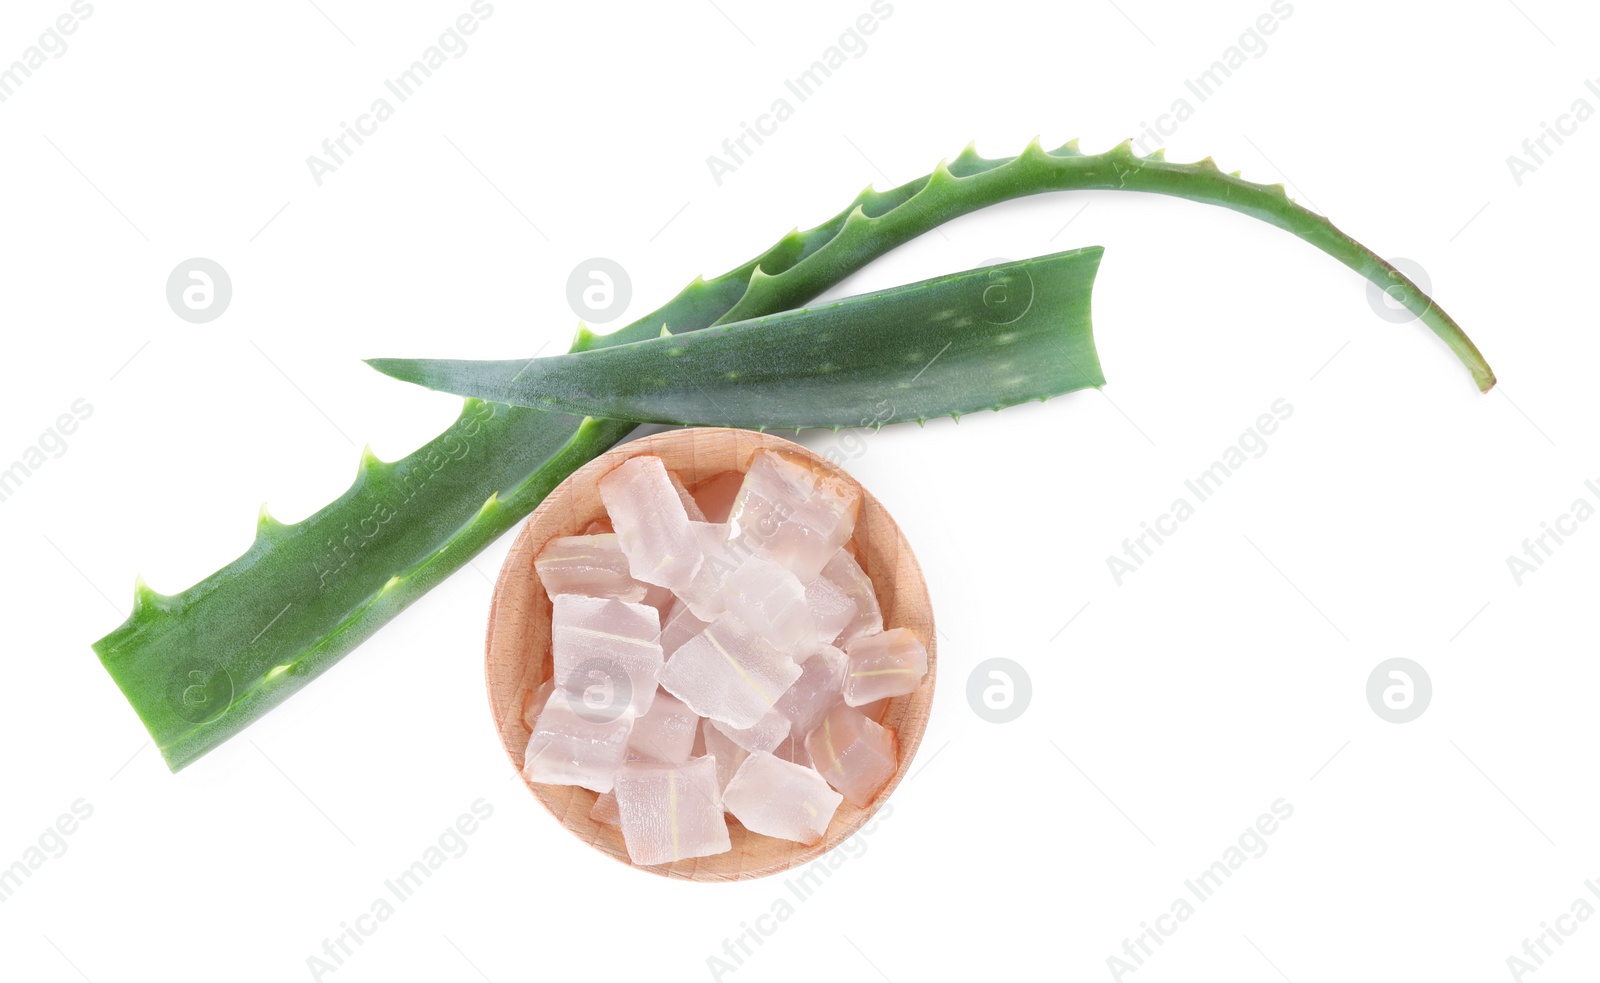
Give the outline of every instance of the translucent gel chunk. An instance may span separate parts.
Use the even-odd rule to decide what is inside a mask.
[[[780,563],[805,582],[817,576],[830,559],[851,536],[860,507],[860,496],[854,486],[840,477],[822,472],[781,452],[762,450],[755,454],[740,491],[733,504],[728,521],[730,542]]]
[[[709,623],[696,617],[685,602],[677,600],[669,610],[662,627],[661,636],[661,643],[664,655],[668,658],[684,643],[708,627]]]
[[[564,692],[582,714],[598,718],[626,713],[637,715],[648,711],[655,694],[663,660],[659,639],[659,615],[653,607],[618,600],[561,594],[552,600],[552,638],[553,676],[558,691]]]
[[[526,752],[523,774],[529,781],[547,784],[577,785],[602,793],[612,789],[615,772],[625,762],[627,741],[633,722],[631,715],[625,714],[608,721],[589,719],[575,712],[563,692],[558,689],[552,693],[543,710],[537,717]]]
[[[817,641],[826,645],[836,644],[843,633],[858,620],[859,606],[840,586],[829,579],[824,574],[804,584],[805,599],[815,623]]]
[[[720,791],[724,789],[738,767],[749,753],[738,746],[731,738],[715,727],[715,722],[707,718],[702,718],[701,735],[705,753],[715,758],[717,786]]]
[[[699,567],[702,551],[690,530],[689,517],[660,458],[644,455],[628,459],[600,480],[599,491],[611,522],[617,531],[620,547],[628,558],[631,575],[637,580],[670,588],[687,583]]]
[[[883,630],[882,612],[872,582],[854,558],[846,550],[841,550],[831,557],[823,569],[822,575],[840,588],[857,606],[857,613],[838,635],[835,644],[843,644],[863,635],[874,634]]]
[[[765,642],[730,614],[725,614],[677,649],[660,674],[660,685],[698,713],[740,729],[755,725],[799,676],[802,670],[794,661]]]
[[[740,567],[742,559],[726,542],[727,528],[724,524],[690,522],[690,535],[702,561],[692,576],[674,587],[675,594],[689,606],[697,618],[706,622],[712,621],[726,609],[724,586],[726,578]]]
[[[628,740],[628,750],[643,758],[670,763],[682,763],[688,760],[695,740],[699,717],[683,703],[665,692],[657,692],[649,711],[636,719]]]
[[[631,577],[628,563],[615,534],[559,537],[548,542],[535,561],[536,571],[548,595],[576,594],[638,602],[645,600],[647,586]]]
[[[744,750],[770,752],[779,746],[788,736],[792,727],[791,721],[775,709],[770,711],[750,728],[735,728],[720,721],[711,721],[714,727]]]
[[[679,765],[637,761],[623,765],[616,777],[616,795],[624,840],[630,859],[638,865],[655,865],[725,852],[731,849],[720,792],[717,785],[715,760],[709,755]]]
[[[915,634],[907,628],[897,628],[877,634],[855,639],[846,646],[846,653],[849,661],[844,684],[844,702],[852,706],[861,706],[878,700],[910,693],[917,689],[927,672],[927,651]]]
[[[801,665],[801,674],[775,704],[775,709],[791,721],[791,735],[797,735],[801,741],[815,728],[830,709],[842,701],[847,658],[843,651],[827,646],[821,648]]]
[[[532,729],[539,713],[543,711],[545,705],[554,689],[554,678],[546,680],[531,691],[524,705],[524,722]]]
[[[677,472],[668,470],[668,475],[671,483],[676,491],[690,521],[699,522],[706,522],[706,517],[696,500],[685,485]]]
[[[808,606],[806,589],[799,579],[784,567],[764,558],[752,556],[746,559],[723,583],[723,596],[727,612],[768,643],[797,663],[807,657],[816,648],[818,633],[816,622]]]
[[[878,724],[854,708],[841,704],[832,708],[807,738],[807,749],[817,770],[828,783],[854,805],[862,807],[868,806],[892,777],[898,765],[896,736],[893,731]]]
[[[599,823],[612,826],[620,826],[621,820],[614,789],[598,796],[596,801],[590,812],[590,818]]]
[[[769,753],[757,751],[750,754],[735,772],[727,786],[724,801],[725,809],[752,832],[810,845],[820,841],[843,798],[813,769],[782,760]]]

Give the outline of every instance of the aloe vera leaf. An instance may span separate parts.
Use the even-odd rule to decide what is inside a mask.
[[[943,162],[928,176],[886,192],[865,191],[853,207],[834,220],[843,222],[835,239],[778,277],[753,276],[747,293],[724,319],[731,320],[799,306],[809,299],[810,274],[843,275],[883,252],[886,236],[898,244],[923,233],[939,223],[991,204],[1048,191],[1077,190],[1116,190],[1155,193],[1228,208],[1286,230],[1340,261],[1386,291],[1436,334],[1468,369],[1479,389],[1486,392],[1496,383],[1493,371],[1461,327],[1417,285],[1380,256],[1339,229],[1331,221],[1291,200],[1281,184],[1262,185],[1222,172],[1210,157],[1195,163],[1168,162],[1161,150],[1145,157],[1135,154],[1128,140],[1096,156],[1081,154],[1075,140],[1054,151],[1044,151],[1036,139],[1017,157],[985,160],[970,146],[954,160]]]
[[[560,412],[641,422],[765,429],[880,425],[1005,407],[1104,384],[1090,329],[1090,293],[1102,250],[1094,247],[940,277],[831,303],[671,336],[549,358],[502,361],[375,359],[368,363],[395,378],[466,396]]]
[[[170,767],[177,770],[202,756],[298,690],[524,517],[566,475],[622,439],[634,426],[469,400],[456,423],[405,458],[385,464],[365,455],[355,483],[340,498],[301,522],[284,526],[262,513],[255,542],[241,557],[178,595],[160,595],[139,583],[131,616],[93,647],[144,723]],[[1288,229],[1385,288],[1449,344],[1485,390],[1495,377],[1461,329],[1410,280],[1320,217],[1291,202],[1280,187],[1258,185],[1222,173],[1213,163],[1179,164],[1134,155],[1128,142],[1099,155],[1082,155],[1074,142],[1048,153],[1034,141],[1017,158],[983,159],[971,147],[927,176],[888,190],[865,189],[846,209],[812,230],[791,232],[758,257],[719,277],[696,281],[658,310],[603,338],[580,329],[574,351],[653,338],[668,323],[676,334],[799,307],[893,248],[954,218],[999,202],[1043,192],[1098,188],[1150,191],[1231,208]]]

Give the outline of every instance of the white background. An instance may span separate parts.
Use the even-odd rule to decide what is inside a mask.
[[[283,707],[174,777],[88,646],[126,615],[135,573],[175,593],[243,551],[263,500],[286,522],[310,514],[349,484],[362,443],[393,460],[443,428],[457,401],[385,380],[358,361],[377,354],[509,358],[562,347],[576,326],[564,282],[580,260],[610,256],[632,274],[631,318],[842,207],[864,184],[908,181],[974,139],[986,155],[1015,154],[1032,136],[1100,151],[1187,97],[1195,111],[1166,142],[1172,160],[1215,159],[1310,203],[1385,255],[1413,258],[1504,380],[1486,397],[1427,330],[1378,318],[1357,275],[1285,233],[1214,207],[1119,193],[1050,195],[986,210],[898,250],[834,292],[849,293],[1082,244],[1108,247],[1093,306],[1108,389],[874,436],[847,466],[893,510],[922,559],[940,619],[939,686],[918,772],[856,855],[725,980],[912,980],[998,973],[1092,980],[1277,798],[1294,816],[1131,977],[1140,980],[1505,980],[1511,956],[1600,877],[1592,605],[1600,523],[1587,523],[1519,586],[1505,563],[1598,479],[1592,263],[1600,121],[1588,121],[1518,186],[1505,160],[1580,97],[1600,66],[1593,8],[1549,1],[1295,3],[1267,44],[1202,105],[1186,87],[1269,8],[1268,0],[935,4],[897,0],[866,45],[719,187],[705,163],[868,9],[868,0],[495,6],[463,56],[448,63],[319,188],[305,163],[469,6],[467,0],[390,5],[294,0],[274,5],[96,3],[67,48],[1,105],[0,280],[6,303],[0,458],[9,464],[80,397],[94,414],[0,509],[7,642],[0,697],[0,866],[11,863],[80,798],[94,813],[0,910],[0,959],[18,980],[292,980],[477,798],[494,812],[454,858],[326,980],[513,980],[592,969],[601,978],[710,979],[707,959],[786,894],[780,879],[714,886],[668,882],[607,861],[559,828],[511,775],[482,696],[482,628],[504,538]],[[1118,587],[1105,563],[1280,397],[1294,415],[1138,572]],[[233,277],[232,307],[206,326],[179,321],[163,297],[168,273],[194,255],[216,259]],[[1395,655],[1418,660],[1433,678],[1433,704],[1408,725],[1381,721],[1364,696],[1368,673]],[[1014,724],[980,721],[963,692],[974,665],[1000,655],[1027,667],[1033,702]],[[0,11],[0,63],[20,55],[69,3],[13,0]],[[1539,983],[1590,978],[1600,967],[1600,919],[1580,925],[1538,972]]]

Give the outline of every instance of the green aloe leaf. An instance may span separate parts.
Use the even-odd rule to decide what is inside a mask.
[[[1090,293],[1102,250],[1093,247],[926,280],[814,307],[731,323],[695,332],[547,358],[500,361],[373,359],[368,364],[397,379],[480,399],[614,420],[767,429],[878,425],[1001,408],[1104,384],[1091,333]]]
[[[569,473],[625,437],[633,425],[469,400],[454,425],[399,461],[385,463],[364,455],[355,483],[337,500],[301,522],[283,526],[262,513],[255,542],[242,556],[192,587],[169,597],[138,584],[132,615],[93,647],[142,720],[171,768],[184,768],[296,692],[520,520]],[[1151,192],[1229,208],[1286,229],[1385,289],[1447,343],[1484,390],[1493,385],[1494,375],[1460,327],[1415,284],[1324,218],[1290,201],[1281,189],[1225,174],[1209,160],[1187,165],[1134,154],[1128,142],[1096,155],[1083,155],[1074,142],[1047,152],[1035,141],[1016,157],[985,159],[970,147],[926,176],[885,191],[866,189],[836,216],[809,231],[789,233],[756,258],[713,280],[697,280],[664,306],[605,338],[580,331],[575,351],[654,338],[665,323],[677,334],[801,307],[884,253],[952,219],[997,203],[1044,192],[1101,189]]]

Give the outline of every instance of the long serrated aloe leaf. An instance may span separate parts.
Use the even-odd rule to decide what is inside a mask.
[[[565,476],[626,436],[633,424],[580,418],[469,400],[456,424],[401,460],[385,464],[365,455],[356,481],[341,498],[301,522],[285,526],[263,515],[255,541],[244,555],[186,591],[165,597],[139,584],[132,615],[93,647],[146,725],[170,767],[179,769],[218,745],[302,687],[525,516]],[[1082,155],[1074,142],[1048,153],[1034,141],[1017,157],[985,160],[970,148],[924,177],[884,192],[868,188],[835,217],[806,232],[791,232],[755,259],[713,280],[697,280],[669,303],[608,337],[581,332],[575,350],[654,338],[667,323],[676,334],[800,307],[879,256],[951,219],[996,203],[1043,192],[1097,189],[1145,191],[1218,205],[1276,224],[1319,248],[1388,291],[1448,344],[1486,390],[1495,376],[1465,334],[1417,285],[1323,218],[1290,201],[1279,186],[1258,185],[1221,172],[1211,161],[1183,165],[1135,155],[1127,142],[1098,155]]]
[[[1104,384],[1091,333],[1090,293],[1102,250],[1092,247],[935,278],[830,303],[687,333],[547,358],[495,361],[372,359],[368,363],[390,376],[439,390],[499,402],[607,419],[765,429],[878,425],[1002,408]]]

